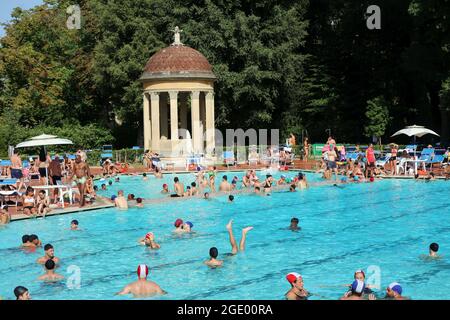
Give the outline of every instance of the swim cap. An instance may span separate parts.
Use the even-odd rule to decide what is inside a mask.
[[[286,277],[287,281],[292,284],[293,283],[300,277],[301,277],[301,275],[297,273],[293,272],[291,273],[289,273]]]
[[[395,292],[397,292],[400,296],[402,292],[402,288],[399,283],[395,282],[394,282],[389,285],[389,289],[390,289]]]
[[[163,188],[167,187],[168,185],[167,184],[163,184]]]
[[[374,177],[372,177],[374,176],[370,177],[370,182],[374,182]]]
[[[193,226],[192,222],[188,221],[185,223],[191,227],[189,228],[193,228]]]
[[[153,234],[154,233],[150,232],[146,234],[145,239],[151,239],[149,238],[153,236]]]
[[[144,264],[140,264],[137,269],[137,272],[138,278],[146,278],[148,275],[148,271],[149,273],[148,267]]]
[[[116,195],[112,195],[111,198],[112,202],[113,201],[118,197]]]
[[[174,224],[175,227],[177,228],[181,225],[183,224],[183,220],[181,219],[177,219]]]
[[[359,280],[355,280],[352,284],[352,289],[351,287],[352,292],[358,293],[359,294],[363,293],[364,289],[365,289],[365,285],[363,281]]]
[[[358,273],[362,273],[364,278],[365,278],[365,274],[363,270],[359,269],[360,270],[356,270],[354,274],[355,275]]]
[[[279,177],[284,178],[285,178],[287,177],[283,174]]]

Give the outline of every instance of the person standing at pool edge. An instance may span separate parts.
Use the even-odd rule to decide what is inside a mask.
[[[371,177],[373,175],[373,171],[375,168],[375,163],[376,161],[373,146],[371,143],[366,151],[366,154],[367,164],[365,172],[365,176],[366,180],[369,176]],[[370,175],[369,174],[370,171]]]
[[[90,175],[90,171],[89,167],[87,163],[83,162],[80,154],[77,154],[75,161],[73,165],[73,171],[74,171],[71,177],[71,180],[76,183],[80,192],[80,208],[84,206],[85,204],[85,190],[87,179],[88,179]],[[75,175],[77,177],[74,179]]]
[[[147,265],[141,263],[137,269],[138,280],[124,287],[122,291],[118,292],[117,295],[122,295],[133,294],[134,297],[148,297],[153,296],[158,294],[162,295],[167,294],[161,287],[154,282],[147,280],[147,278],[149,271]]]

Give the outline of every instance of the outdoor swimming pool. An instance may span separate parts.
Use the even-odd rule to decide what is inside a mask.
[[[371,183],[346,185],[342,188],[323,186],[293,193],[281,192],[271,196],[237,195],[234,203],[227,203],[226,195],[208,200],[199,199],[179,200],[158,204],[148,204],[146,208],[121,211],[106,209],[76,214],[50,217],[44,220],[32,220],[16,222],[0,229],[0,275],[0,296],[12,299],[14,286],[22,285],[27,287],[34,299],[122,299],[131,298],[113,296],[126,284],[136,279],[137,264],[146,263],[150,269],[149,277],[170,294],[156,299],[282,299],[290,287],[284,276],[291,271],[303,274],[306,289],[315,294],[309,299],[337,299],[347,290],[343,285],[352,282],[354,270],[374,266],[381,271],[381,289],[396,280],[402,284],[405,295],[417,299],[450,299],[450,231],[450,183],[443,181],[427,182],[385,180]],[[63,263],[57,271],[67,277],[69,265],[78,267],[81,273],[81,289],[69,289],[65,282],[54,284],[44,284],[35,280],[44,270],[34,262],[44,252],[26,253],[18,249],[22,234],[35,233],[46,243],[54,244],[56,254]],[[233,218],[235,238],[240,241],[240,229],[250,225],[255,227],[248,234],[246,251],[233,257],[224,256],[231,250],[225,225]],[[138,177],[124,177],[112,188],[120,188],[144,197],[150,195],[149,186]],[[174,220],[179,217],[193,222],[196,234],[179,237],[171,234]],[[212,270],[203,265],[211,245],[219,248],[219,257],[225,260],[224,267]],[[161,249],[155,252],[137,244],[137,239],[153,230]],[[424,261],[419,256],[426,253],[431,242],[440,243],[442,260]],[[301,232],[294,232],[286,230],[293,215],[300,219]],[[68,227],[72,219],[79,219],[81,231],[69,231]],[[151,181],[147,183],[157,185],[156,194],[160,189],[161,181]],[[308,174],[309,181],[320,179],[312,174]],[[127,189],[133,184],[136,191]],[[189,181],[188,175],[181,180]]]

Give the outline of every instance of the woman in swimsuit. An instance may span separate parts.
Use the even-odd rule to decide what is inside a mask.
[[[25,215],[32,215],[36,214],[35,201],[34,196],[34,192],[32,188],[28,189],[22,199],[23,207],[23,211]]]
[[[391,158],[389,160],[390,165],[391,175],[394,175],[398,151],[397,147],[394,143],[392,146],[391,153]]]

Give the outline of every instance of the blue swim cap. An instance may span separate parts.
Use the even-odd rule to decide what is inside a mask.
[[[360,280],[355,280],[352,284],[352,292],[354,292],[360,294],[364,292],[365,286],[364,282]]]
[[[359,180],[359,176],[354,176],[354,180]]]
[[[191,227],[189,228],[193,228],[193,226],[192,222],[188,221],[185,223]]]
[[[402,293],[402,288],[400,284],[396,282],[394,282],[390,284],[389,287],[392,291],[397,292],[400,296]]]
[[[118,197],[116,195],[112,195],[111,198],[112,202],[113,201]]]

